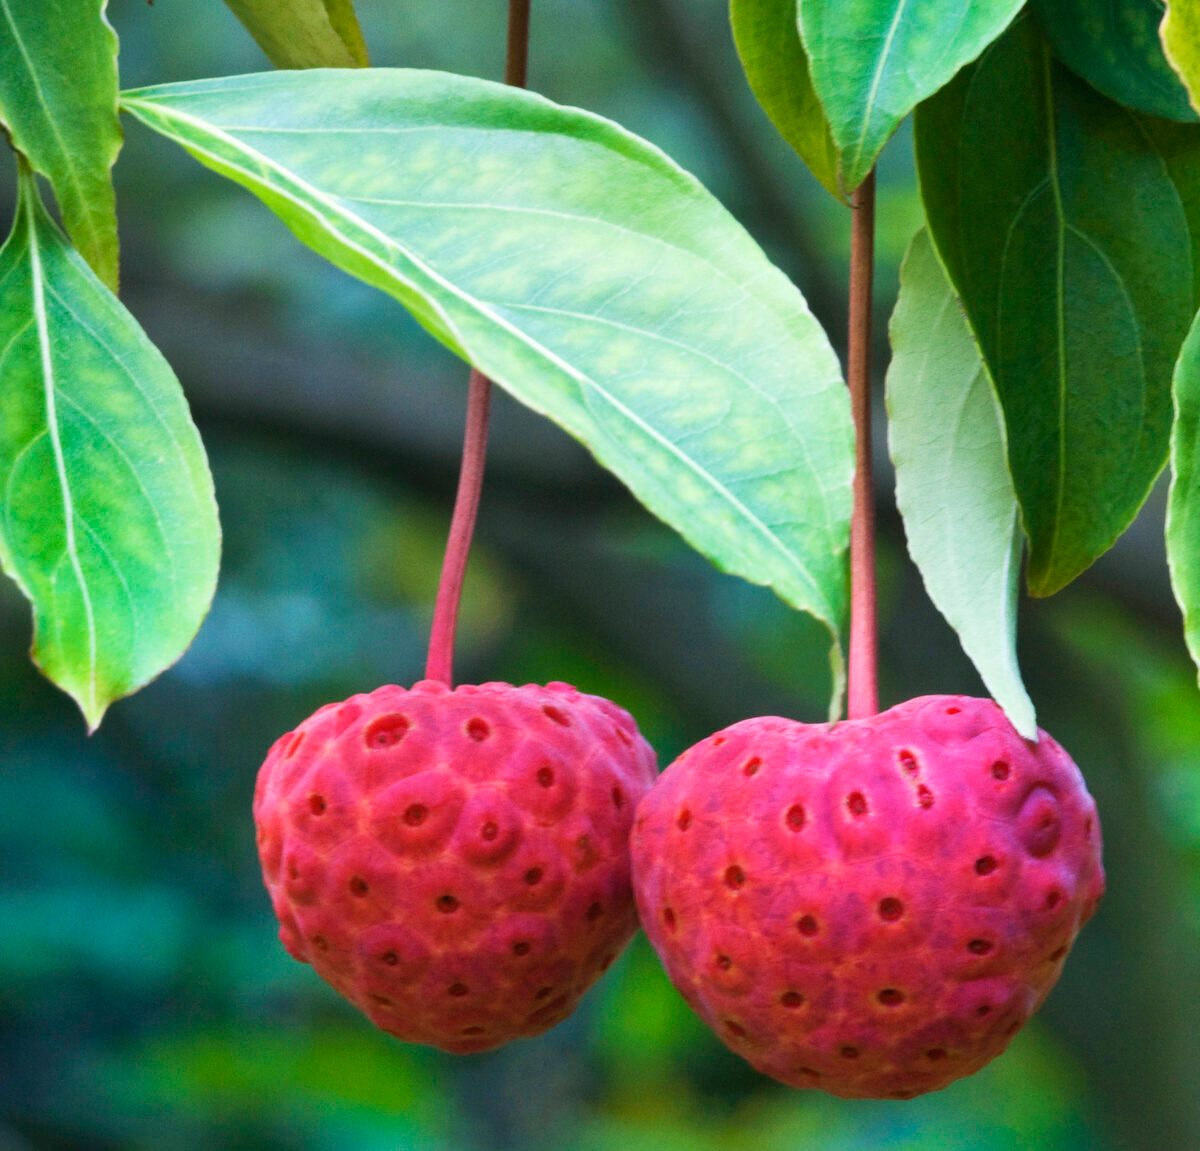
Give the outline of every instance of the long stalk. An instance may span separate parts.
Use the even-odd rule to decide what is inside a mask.
[[[852,220],[847,367],[856,444],[856,469],[854,482],[850,553],[851,575],[848,717],[855,720],[878,712],[875,535],[871,458],[870,352],[875,200],[875,175],[873,170],[852,197]]]
[[[466,425],[457,494],[440,577],[430,636],[425,677],[453,686],[453,664],[454,642],[463,585],[481,496],[485,467],[492,383],[485,375],[473,369],[469,381]],[[531,0],[509,0],[505,82],[519,87],[526,86]]]

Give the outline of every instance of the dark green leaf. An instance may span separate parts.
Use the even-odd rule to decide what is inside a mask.
[[[76,699],[92,729],[112,701],[135,690],[176,660],[194,636],[215,588],[219,539],[212,485],[202,448],[175,376],[137,324],[71,249],[40,202],[32,174],[23,169],[16,223],[0,254],[0,368],[6,385],[0,432],[0,562],[34,606],[34,657],[46,675]]]
[[[757,100],[782,136],[801,157],[821,183],[836,197],[843,198],[838,171],[838,153],[833,143],[823,110],[812,86],[807,58],[797,25],[796,0],[731,0],[730,13],[736,47],[750,86]]]
[[[14,145],[51,184],[70,238],[101,279],[115,291],[118,277],[118,245],[114,195],[110,172],[123,140],[118,118],[117,38],[104,17],[105,0],[0,0],[0,119],[7,128]]]
[[[1188,217],[1171,171],[1136,115],[1102,97],[1056,62],[1032,21],[1022,20],[977,63],[919,110],[916,125],[918,168],[932,237],[964,305],[996,385],[1007,423],[1010,463],[1030,542],[1029,587],[1044,596],[1067,584],[1110,546],[1135,516],[1165,460],[1171,417],[1170,380],[1175,354],[1191,320],[1194,285]]]
[[[1164,18],[1164,0],[1036,0],[1032,4],[1056,54],[1065,64],[1104,95],[1129,108],[1173,120],[1192,121],[1197,118],[1190,105],[1186,90],[1166,60],[1158,29]]]
[[[948,82],[954,74],[1003,32],[1022,6],[1022,0],[853,0],[799,0],[799,25],[808,56],[812,84],[822,104],[840,160],[843,184],[851,191],[865,179],[892,133],[913,108]]]
[[[531,407],[573,433],[649,507],[720,567],[774,590],[839,633],[845,608],[852,441],[847,399],[833,350],[799,294],[727,212],[694,180],[657,150],[608,121],[505,86],[447,74],[373,69],[265,74],[148,89],[126,95],[125,107],[217,171],[250,189],[321,255],[401,301],[432,334]],[[841,682],[840,645],[835,637],[833,655],[837,693]]]
[[[911,556],[921,572],[930,597],[956,632],[988,689],[1023,736],[1036,740],[1036,716],[1022,681],[1016,657],[1017,598],[1022,542],[1017,501],[1007,461],[1003,420],[981,352],[924,229],[913,240],[901,272],[900,292],[890,328],[893,357],[887,376],[889,448],[896,471],[896,493]]]
[[[1194,659],[1200,667],[1200,316],[1197,317],[1180,353],[1174,377],[1174,397],[1176,417],[1172,434],[1171,452],[1172,478],[1166,524],[1167,551],[1173,589],[1184,614],[1186,642]]]
[[[1193,111],[1200,112],[1200,4],[1195,0],[1169,0],[1166,13],[1160,28],[1160,34],[1166,57],[1187,90]]]
[[[227,4],[251,34],[273,64],[282,69],[298,69],[318,67],[365,67],[369,63],[365,44],[351,0],[226,0]]]

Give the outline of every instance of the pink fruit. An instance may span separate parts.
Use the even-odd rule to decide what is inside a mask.
[[[560,683],[515,687],[501,682],[455,688],[424,680],[410,689],[390,686],[322,708],[274,744],[258,775],[254,808],[261,862],[285,946],[389,1033],[456,1052],[481,1051],[546,1029],[566,1017],[631,936],[636,926],[627,845],[633,810],[655,776],[656,758],[629,715],[612,703]]]
[[[936,1089],[978,1069],[1002,1051],[1057,981],[1065,955],[1104,891],[1097,812],[1076,765],[1045,732],[1036,744],[1022,740],[993,701],[959,696],[917,698],[869,719],[813,726],[771,716],[737,723],[683,753],[638,807],[632,850],[636,896],[646,930],[676,987],[726,1044],[759,1070],[793,1086],[820,1088],[840,1096],[905,1098]]]

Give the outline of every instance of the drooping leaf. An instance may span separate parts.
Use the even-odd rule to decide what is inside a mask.
[[[915,106],[938,90],[1003,32],[1022,6],[1023,0],[824,0],[798,0],[799,25],[808,57],[812,84],[824,109],[840,159],[844,188],[851,191],[865,179],[893,131]]]
[[[1192,109],[1200,114],[1200,0],[1167,0],[1166,14],[1160,27],[1160,35],[1167,59],[1186,88]]]
[[[228,6],[251,34],[271,62],[283,70],[322,67],[365,67],[369,64],[366,47],[353,5],[353,0],[225,0]]]
[[[926,230],[915,236],[901,269],[900,292],[890,326],[893,355],[886,381],[889,449],[896,470],[896,493],[910,551],[932,600],[954,629],[988,689],[1022,736],[1036,740],[1036,716],[1022,681],[1016,655],[1017,596],[1023,540],[1015,491],[1008,467],[1003,419],[981,354],[957,298],[937,258]]]
[[[50,182],[72,241],[100,278],[115,292],[118,278],[118,246],[115,198],[110,173],[123,140],[118,115],[117,38],[105,18],[106,0],[0,0],[0,117],[18,151]]]
[[[1128,108],[1173,120],[1192,121],[1197,118],[1190,105],[1187,92],[1167,62],[1158,31],[1164,15],[1164,0],[1058,0],[1034,0],[1033,8],[1058,58],[1104,95]]]
[[[573,433],[653,511],[723,569],[774,588],[786,601],[819,617],[836,637],[844,618],[852,446],[848,404],[834,352],[799,294],[725,210],[693,179],[657,150],[608,121],[505,86],[447,74],[373,69],[362,72],[275,73],[146,89],[124,97],[130,112],[263,200],[302,240],[335,264],[397,298],[438,339],[534,409]],[[835,696],[841,684],[840,644],[834,639]]]
[[[797,25],[796,0],[731,0],[730,12],[735,44],[748,81],[757,100],[781,135],[800,156],[820,182],[836,197],[843,199],[838,170],[838,152],[834,146],[824,112],[812,86],[807,58]]]
[[[1034,22],[1024,18],[978,62],[919,110],[916,125],[918,167],[931,235],[971,321],[1004,408],[1011,467],[1031,548],[1027,579],[1032,593],[1046,596],[1066,585],[1107,549],[1135,516],[1165,460],[1171,419],[1170,381],[1175,355],[1190,322],[1195,288],[1187,213],[1170,169],[1137,115],[1105,99],[1056,62]]]
[[[1193,658],[1200,668],[1200,318],[1198,314],[1179,356],[1173,380],[1175,413],[1171,445],[1172,476],[1166,523],[1167,554],[1173,589],[1184,615],[1185,637]]]
[[[209,605],[216,582],[219,535],[213,491],[204,453],[176,378],[135,321],[70,247],[41,203],[32,174],[23,167],[15,226],[0,252],[0,374],[6,383],[0,426],[0,562],[34,606],[34,658],[46,675],[75,698],[93,730],[112,701],[137,689],[177,659],[193,637]]]

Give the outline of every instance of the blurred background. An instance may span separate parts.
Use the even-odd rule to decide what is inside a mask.
[[[250,803],[256,769],[270,743],[322,702],[419,676],[457,463],[467,372],[391,303],[305,252],[258,202],[133,123],[116,171],[123,240],[123,298],[180,374],[212,460],[226,541],[219,593],[195,645],[177,667],[111,713],[91,740],[73,706],[30,668],[28,608],[7,583],[0,591],[0,1151],[542,1151],[802,1151],[809,1148],[1184,1150],[1200,1145],[1200,703],[1166,576],[1161,489],[1119,547],[1060,597],[1023,608],[1021,658],[1040,717],[1080,762],[1102,811],[1110,892],[1046,1007],[1001,1059],[976,1077],[913,1103],[849,1103],[786,1089],[754,1074],[689,1014],[640,938],[564,1026],[491,1055],[455,1058],[387,1039],[281,948],[255,859]],[[649,516],[566,435],[499,395],[478,544],[468,583],[457,670],[462,681],[567,679],[633,710],[664,763],[711,730],[756,713],[823,719],[827,687],[822,633],[765,592],[718,574]],[[609,115],[664,148],[706,183],[793,277],[840,347],[849,220],[775,135],[749,95],[732,49],[724,0],[537,0],[529,83],[550,97]],[[883,703],[915,694],[983,690],[907,560],[878,434]],[[265,69],[268,64],[222,4],[111,0],[125,86]],[[358,0],[374,62],[501,76],[504,1]],[[879,368],[901,254],[921,220],[906,130],[882,159],[878,281]],[[0,213],[10,218],[14,171],[0,174]]]

